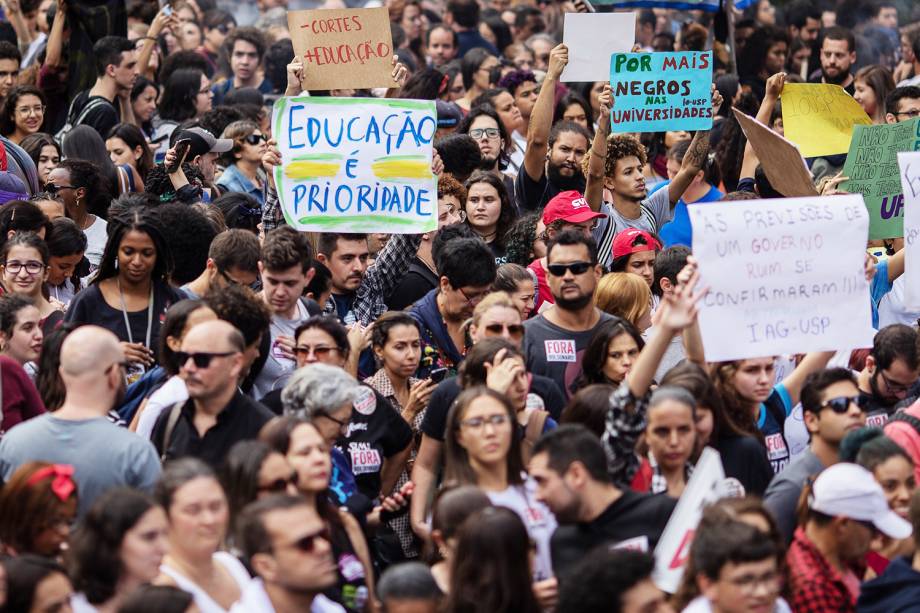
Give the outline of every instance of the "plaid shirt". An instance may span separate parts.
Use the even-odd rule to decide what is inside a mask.
[[[640,459],[635,450],[636,443],[646,426],[648,395],[638,400],[632,393],[625,379],[609,399],[610,404],[605,421],[605,431],[602,437],[608,463],[608,471],[614,483],[628,487],[640,466]]]
[[[262,208],[262,216],[263,232],[267,234],[270,231],[282,225],[286,224],[282,211],[279,198],[276,189],[270,185],[266,184],[266,190],[265,201]]]
[[[790,603],[795,613],[855,613],[856,599],[848,589],[839,571],[829,564],[827,560],[805,534],[804,529],[800,527],[796,531],[791,545],[787,553],[787,562],[789,569],[791,599]]]

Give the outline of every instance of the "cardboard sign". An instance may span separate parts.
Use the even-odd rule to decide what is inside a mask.
[[[693,131],[711,129],[713,116],[711,88],[712,78],[712,52],[615,53],[610,58],[610,81],[615,102],[611,112],[611,127],[614,132],[656,132],[682,130]]]
[[[700,10],[710,12],[718,12],[720,5],[720,0],[593,0],[591,4],[604,5],[611,5],[618,8],[660,8],[678,10]]]
[[[905,122],[868,126],[858,126],[854,129],[853,138],[842,172],[849,180],[841,184],[840,189],[845,192],[862,194],[870,215],[869,239],[895,238],[903,236],[903,222],[904,218],[902,189],[896,153],[920,150],[920,118]]]
[[[811,175],[801,155],[795,145],[756,120],[733,108],[734,114],[758,158],[771,186],[786,197],[798,197],[817,196],[818,192],[813,183]]]
[[[710,362],[871,346],[873,334],[864,261],[869,219],[861,195],[841,195],[837,196],[696,204],[688,205],[693,232],[694,251],[702,277],[701,286],[710,288],[700,304],[699,319],[706,358]]]
[[[705,447],[683,492],[659,540],[654,553],[655,567],[652,577],[657,586],[662,590],[672,594],[677,591],[688,557],[694,534],[701,518],[704,506],[716,501],[719,497],[716,491],[717,486],[725,478],[724,471],[719,453],[710,447]]]
[[[561,82],[579,82],[608,81],[610,68],[609,59],[612,53],[628,52],[632,49],[635,38],[635,28],[636,13],[565,13],[563,42],[569,49],[569,61],[561,75]]]
[[[395,85],[392,76],[392,60],[394,52],[388,10],[382,7],[363,9],[325,9],[288,11],[288,25],[296,56],[303,58],[304,68],[302,86],[305,91],[351,88],[389,88]]]
[[[437,229],[437,181],[431,171],[432,141],[437,128],[435,102],[397,99],[312,97],[279,98],[275,104],[273,114],[274,136],[282,153],[282,164],[274,168],[277,191],[287,223],[301,231],[344,232],[421,233]]]
[[[871,125],[871,120],[859,104],[840,86],[828,84],[787,83],[781,92],[782,114],[785,137],[797,145],[804,157],[810,158],[844,153],[848,151],[854,125]]]
[[[906,253],[905,258],[905,287],[904,306],[912,310],[920,310],[920,152],[899,152],[897,157],[903,194],[904,208],[904,220],[903,227]]]

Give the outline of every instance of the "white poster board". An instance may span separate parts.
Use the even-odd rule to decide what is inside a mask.
[[[910,310],[920,310],[920,214],[920,152],[899,152],[897,156],[901,183],[903,192],[904,218],[905,260],[904,287],[905,291],[904,306]]]
[[[869,217],[861,194],[834,196],[697,204],[688,205],[693,232],[694,254],[699,262],[702,286],[710,289],[701,302],[699,318],[706,358],[710,362],[871,346],[872,335],[869,289],[864,273]]]
[[[588,82],[599,81],[608,82],[610,78],[610,58],[613,53],[623,53],[631,51],[635,40],[635,30],[636,13],[565,13],[563,43],[568,47],[569,61],[561,75],[561,82]]]

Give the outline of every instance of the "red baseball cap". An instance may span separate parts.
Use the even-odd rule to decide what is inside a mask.
[[[617,234],[614,238],[612,248],[613,258],[617,258],[639,252],[660,250],[662,247],[658,239],[651,234],[643,230],[635,228],[629,228]],[[645,242],[636,242],[641,237]]]
[[[606,216],[602,213],[593,211],[580,192],[573,190],[561,192],[552,198],[545,206],[542,219],[545,226],[557,220],[563,220],[570,223],[578,223]]]

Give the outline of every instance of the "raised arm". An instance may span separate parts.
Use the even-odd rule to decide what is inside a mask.
[[[66,20],[66,14],[67,10],[65,0],[58,0],[54,19],[50,30],[46,47],[46,53],[44,65],[50,68],[55,68],[61,65],[63,54],[63,33]]]
[[[758,121],[770,127],[770,118],[775,107],[776,103],[780,96],[785,83],[786,73],[781,72],[773,75],[767,79],[765,90],[765,96],[757,113],[756,118]]]
[[[155,76],[152,66],[150,66],[150,62],[158,37],[165,27],[171,28],[179,23],[177,19],[172,13],[168,16],[164,13],[165,7],[156,14],[150,25],[146,36],[143,40],[143,44],[138,55],[138,65],[139,69],[144,76],[152,80]]]
[[[892,256],[888,258],[888,279],[889,283],[892,283],[905,272],[905,260],[906,248],[903,248]]]
[[[670,203],[674,207],[699,171],[703,168],[709,153],[709,130],[696,132],[683,159],[680,169],[668,186]],[[713,84],[711,91],[713,114],[721,107],[723,100],[721,95]]]
[[[540,92],[532,110],[527,133],[527,147],[524,158],[524,169],[532,180],[536,181],[540,179],[545,171],[546,154],[548,149],[548,140],[552,125],[555,102],[555,88],[561,74],[568,62],[568,49],[566,45],[560,44],[551,50],[547,73],[541,85]]]
[[[585,198],[591,209],[596,212],[600,210],[603,199],[604,181],[606,172],[607,139],[610,133],[610,111],[612,104],[612,91],[608,83],[604,88],[599,97],[599,105],[598,126],[589,154],[587,164]]]
[[[0,0],[0,5],[3,8],[8,20],[15,32],[20,50],[24,53],[28,48],[32,41],[32,36],[23,15],[20,4],[20,0]]]
[[[790,375],[785,378],[782,383],[788,393],[792,406],[794,406],[799,402],[801,390],[808,375],[821,370],[825,368],[835,353],[834,351],[829,351],[825,352],[816,352],[808,353]]]

